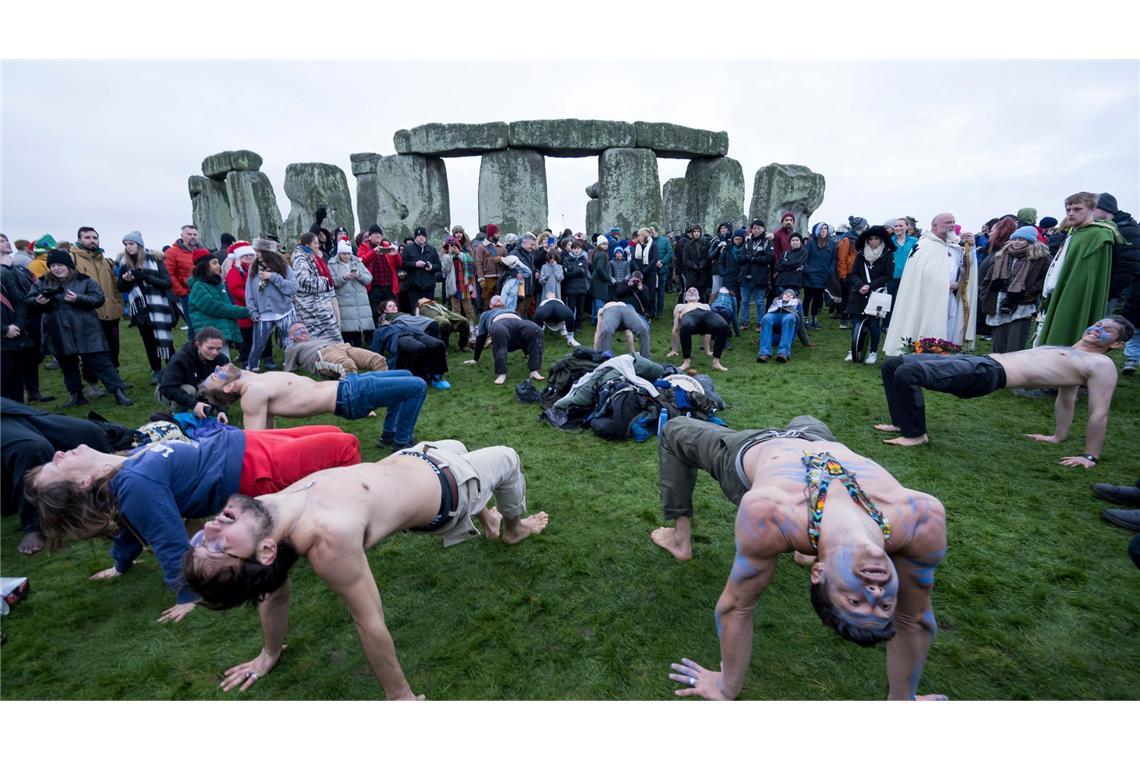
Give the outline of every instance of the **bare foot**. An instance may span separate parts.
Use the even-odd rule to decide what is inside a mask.
[[[705,352],[709,357],[713,357],[713,352],[709,350],[706,350]]]
[[[798,551],[795,551],[793,555],[793,559],[796,564],[805,567],[810,567],[817,561],[815,556],[805,554]]]
[[[872,426],[876,430],[883,432],[901,432],[901,429],[899,427],[892,424],[876,424]]]
[[[502,515],[494,508],[486,508],[479,513],[479,519],[484,529],[486,536],[490,540],[495,541],[499,540],[502,519]]]
[[[529,377],[534,380],[538,380],[540,381],[545,379],[537,370],[530,372]]]
[[[728,368],[721,363],[719,359],[714,359],[712,364],[713,368],[718,370],[727,372]]]
[[[917,437],[911,438],[901,436],[893,439],[884,440],[884,443],[897,446],[910,447],[926,444],[929,440],[927,434],[922,435]]]
[[[512,545],[519,543],[528,537],[542,532],[547,526],[549,519],[547,513],[541,512],[520,520],[508,521],[503,531],[502,539],[505,544]]]
[[[689,370],[691,366],[691,359],[685,359],[678,369],[681,373]]]
[[[507,377],[504,373],[503,375],[498,375],[494,380],[494,384],[501,385],[505,383]]]
[[[651,532],[651,541],[667,551],[680,561],[689,561],[692,557],[692,550],[690,542],[678,537],[676,528],[662,527]]]
[[[30,531],[24,535],[18,546],[18,550],[21,554],[28,555],[32,555],[41,551],[44,547],[44,540],[42,535],[36,531]]]

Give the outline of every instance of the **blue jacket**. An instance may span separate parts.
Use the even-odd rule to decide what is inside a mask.
[[[260,321],[261,314],[272,314],[285,315],[293,310],[293,300],[299,286],[291,267],[287,267],[284,277],[272,271],[270,279],[263,287],[259,274],[246,279],[246,306],[253,321]]]
[[[805,246],[807,254],[802,273],[804,287],[813,288],[821,288],[826,287],[831,274],[835,271],[837,255],[837,244],[829,237],[825,244],[821,246],[816,238],[810,239]]]
[[[218,513],[230,495],[239,490],[245,447],[245,431],[227,427],[223,432],[201,441],[164,441],[152,444],[131,456],[109,483],[109,488],[117,503],[119,513],[131,526],[122,528],[113,538],[111,554],[120,573],[127,571],[144,548],[143,542],[150,546],[162,569],[164,583],[177,593],[177,603],[196,601],[196,595],[181,583],[181,563],[190,546],[182,519],[206,517]]]

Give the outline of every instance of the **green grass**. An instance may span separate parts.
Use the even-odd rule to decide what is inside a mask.
[[[520,450],[528,482],[529,510],[551,513],[547,533],[514,548],[478,540],[444,551],[437,538],[394,535],[369,553],[399,657],[413,688],[433,699],[670,699],[669,663],[686,656],[713,667],[720,657],[711,612],[734,558],[733,508],[705,475],[697,486],[694,561],[680,565],[649,542],[648,532],[660,523],[655,443],[608,443],[588,434],[567,434],[536,422],[537,408],[515,402],[512,385],[526,375],[519,354],[512,354],[508,386],[492,386],[488,356],[479,368],[464,367],[453,351],[450,393],[431,390],[417,429],[419,439],[459,438],[472,447],[504,443]],[[949,548],[932,596],[940,628],[919,690],[943,692],[955,699],[1135,699],[1140,693],[1140,575],[1125,555],[1129,534],[1102,521],[1088,486],[1094,481],[1132,482],[1140,456],[1140,390],[1136,378],[1122,378],[1113,404],[1104,459],[1092,470],[1070,470],[1056,464],[1062,454],[1081,454],[1085,411],[1082,398],[1071,440],[1059,448],[1029,441],[1021,433],[1052,431],[1052,404],[1000,393],[968,401],[928,393],[931,445],[915,451],[884,446],[869,425],[886,417],[877,369],[842,363],[848,337],[828,319],[813,351],[797,346],[790,365],[755,364],[755,333],[737,341],[724,360],[731,371],[715,378],[731,408],[723,415],[732,427],[765,427],[806,412],[824,419],[847,445],[878,460],[905,485],[934,493],[947,504]],[[198,609],[179,625],[158,625],[154,619],[173,601],[151,556],[123,577],[97,584],[85,578],[110,564],[107,542],[69,543],[59,552],[26,558],[17,554],[18,520],[8,516],[0,534],[2,574],[30,576],[32,593],[2,623],[9,640],[0,651],[4,699],[371,699],[381,697],[343,604],[317,580],[303,560],[296,566],[287,650],[276,670],[244,696],[224,695],[216,687],[223,669],[255,656],[260,646],[257,616],[249,607],[220,614]],[[807,572],[787,559],[757,607],[753,661],[741,697],[747,699],[878,699],[885,695],[884,654],[847,644],[819,623],[808,603]],[[125,373],[137,406],[123,410],[104,397],[89,407],[117,421],[137,426],[151,412],[149,373],[136,333],[123,327]],[[378,419],[348,422],[328,416],[311,422],[333,422],[360,436],[366,456],[377,454]],[[59,371],[41,371],[46,391],[64,398]],[[654,326],[654,351],[662,358],[668,340],[664,323]],[[564,354],[559,340],[551,339],[546,366]]]

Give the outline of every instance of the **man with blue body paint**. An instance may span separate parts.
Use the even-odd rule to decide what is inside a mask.
[[[735,528],[736,556],[728,581],[716,604],[715,621],[721,647],[721,671],[710,670],[687,658],[672,664],[671,679],[685,685],[676,695],[732,700],[740,693],[751,657],[754,611],[758,598],[771,583],[780,553],[794,553],[798,561],[811,564],[811,601],[822,621],[847,639],[865,647],[886,641],[889,699],[943,699],[941,695],[918,697],[915,692],[937,629],[931,603],[934,571],[946,553],[945,511],[939,499],[904,487],[879,465],[837,442],[826,425],[812,416],[794,417],[786,428],[738,431],[688,418],[670,419],[660,430],[660,481],[665,518],[675,520],[675,527],[653,530],[652,540],[680,560],[691,559],[692,494],[698,471],[707,470],[738,509]]]

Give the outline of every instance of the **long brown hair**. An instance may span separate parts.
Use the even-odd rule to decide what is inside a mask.
[[[251,279],[255,277],[263,267],[285,278],[288,267],[286,260],[280,253],[271,251],[259,251],[252,264],[248,275]]]
[[[56,550],[61,546],[63,538],[89,539],[111,537],[119,530],[117,501],[108,486],[115,472],[96,478],[88,488],[82,488],[64,479],[40,486],[35,481],[43,466],[29,470],[24,479],[24,495],[29,502],[39,509],[41,530],[48,541],[49,549]]]
[[[1006,217],[998,221],[991,230],[989,240],[989,251],[994,252],[1000,251],[1009,241],[1011,236],[1018,228],[1018,222],[1012,218]]]

